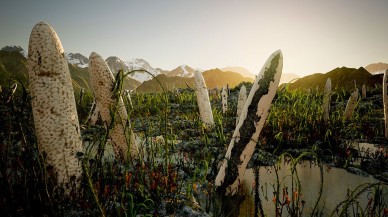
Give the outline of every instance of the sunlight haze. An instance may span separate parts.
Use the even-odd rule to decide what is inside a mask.
[[[27,50],[29,37],[32,28],[38,21],[44,21],[50,24],[56,31],[66,52],[80,53],[88,57],[91,52],[95,51],[105,58],[115,55],[125,61],[134,58],[144,58],[154,67],[170,70],[183,64],[202,69],[220,68],[234,66],[244,67],[254,74],[258,73],[262,65],[272,52],[281,49],[284,57],[283,73],[293,73],[302,76],[314,73],[325,73],[335,68],[344,66],[356,68],[378,62],[388,62],[388,0],[328,0],[322,1],[300,0],[248,1],[216,0],[212,1],[206,0],[186,1],[176,0],[154,1],[149,0],[139,1],[119,1],[83,0],[51,1],[3,0],[0,9],[0,47],[11,45],[18,45]]]

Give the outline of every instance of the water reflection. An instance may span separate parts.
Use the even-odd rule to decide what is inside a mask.
[[[360,185],[366,183],[375,183],[379,181],[371,176],[366,177],[357,175],[350,173],[343,169],[335,168],[329,168],[328,166],[324,166],[324,172],[323,193],[318,207],[321,211],[323,208],[323,216],[329,216],[339,202],[345,200],[348,192],[353,190]],[[318,197],[318,193],[320,185],[320,170],[318,166],[310,164],[309,162],[305,162],[296,166],[302,187],[302,192],[298,192],[301,200],[305,201],[303,212],[304,216],[309,216]],[[275,216],[275,206],[272,200],[274,196],[274,186],[276,190],[276,177],[273,167],[260,167],[260,197],[262,201],[264,213],[268,216]],[[254,210],[254,196],[252,188],[254,181],[254,174],[253,169],[248,169],[245,174],[245,192],[249,195],[243,203],[240,210],[240,216],[253,216]],[[291,185],[291,177],[290,166],[286,164],[281,164],[281,170],[278,172],[280,180],[284,179],[280,184],[280,190],[284,187],[288,187],[288,193],[292,194]],[[360,202],[361,207],[364,209],[368,203],[367,195],[362,195]],[[388,201],[388,189],[385,187],[384,192],[385,201]],[[283,212],[283,216],[287,216],[287,211],[284,206]]]

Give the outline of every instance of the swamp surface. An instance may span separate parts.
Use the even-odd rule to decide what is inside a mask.
[[[182,89],[171,92],[149,94],[131,93],[131,103],[124,97],[133,130],[138,137],[141,153],[139,159],[130,159],[127,163],[117,162],[109,151],[109,144],[104,156],[101,148],[105,149],[107,133],[103,122],[92,126],[88,119],[93,98],[90,92],[75,92],[77,107],[83,140],[96,150],[86,149],[80,156],[80,162],[89,173],[84,178],[80,189],[73,189],[70,197],[64,197],[64,190],[72,186],[58,186],[55,181],[55,174],[50,174],[50,168],[44,168],[44,155],[39,154],[34,131],[28,89],[20,88],[13,94],[10,88],[3,87],[3,91],[0,95],[0,155],[1,159],[0,178],[0,211],[7,216],[162,216],[228,216],[221,203],[223,195],[218,195],[213,184],[219,165],[224,156],[235,127],[236,119],[237,101],[240,85],[230,90],[228,112],[223,115],[220,96],[210,95],[215,125],[212,129],[202,123],[199,116],[195,93],[192,89]],[[322,91],[312,89],[308,91],[290,91],[285,88],[278,91],[245,176],[244,184],[239,191],[242,196],[239,216],[275,215],[289,216],[388,216],[388,161],[387,140],[383,138],[384,128],[381,89],[371,88],[366,99],[359,99],[352,119],[346,121],[341,118],[351,92],[336,90],[332,93],[330,119],[328,123],[323,122]],[[260,170],[259,176],[255,175],[254,170]]]

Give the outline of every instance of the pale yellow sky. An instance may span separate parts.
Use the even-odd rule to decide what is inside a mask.
[[[93,50],[106,57],[115,55],[124,60],[139,58],[147,60],[152,66],[170,70],[182,64],[203,69],[232,66],[245,67],[253,73],[257,73],[270,54],[278,49],[282,50],[284,57],[283,73],[294,73],[304,75],[319,72],[324,73],[336,67],[360,67],[376,62],[388,62],[388,0],[327,0],[323,1],[313,0],[275,0],[271,1],[255,0],[200,0],[192,1],[172,0],[156,1],[146,0],[140,1],[66,0],[51,1],[5,0],[0,8],[0,47],[8,45],[20,45],[27,50],[29,34],[32,28],[39,21],[46,21],[57,31],[66,52],[78,52],[88,57]]]

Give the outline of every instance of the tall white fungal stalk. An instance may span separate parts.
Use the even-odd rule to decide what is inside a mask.
[[[330,117],[330,111],[331,87],[331,80],[332,79],[328,78],[325,85],[324,95],[323,102],[324,121],[326,123],[327,123]]]
[[[362,86],[362,99],[365,99],[366,97],[366,87],[364,83]]]
[[[271,105],[277,90],[282,72],[283,62],[282,52],[278,50],[271,55],[262,68],[254,83],[241,113],[238,124],[235,130],[226,153],[225,158],[220,168],[215,181],[218,192],[232,195],[235,194],[239,184],[242,180],[248,163],[253,153],[258,140],[258,138],[268,115],[268,111]]]
[[[212,93],[212,100],[218,100],[219,98],[219,93],[220,95],[218,87],[216,87],[211,91]]]
[[[210,89],[209,91],[208,89],[209,95],[209,100],[211,98],[213,101],[217,99],[217,93],[215,89]]]
[[[31,100],[36,136],[40,152],[46,152],[45,164],[52,166],[57,175],[59,183],[69,183],[73,177],[78,185],[81,178],[82,171],[81,164],[76,156],[77,152],[82,152],[82,143],[73,87],[67,62],[62,45],[54,29],[48,23],[40,22],[34,26],[31,33],[29,42],[28,55],[29,87],[31,94]]]
[[[133,108],[133,106],[130,94],[130,90],[125,90],[124,92],[128,103],[131,108],[132,110]],[[174,90],[178,90],[179,91],[178,89],[174,89]]]
[[[387,69],[384,74],[383,79],[383,96],[384,112],[385,130],[385,138],[388,138],[388,69]]]
[[[206,124],[208,126],[212,126],[214,125],[214,121],[210,103],[209,96],[206,84],[202,75],[200,71],[195,71],[194,74],[195,83],[196,89],[195,87],[196,92],[198,107],[199,107],[199,111],[202,122]]]
[[[247,99],[247,96],[246,89],[245,85],[242,85],[240,89],[238,100],[237,108],[236,121],[236,125],[238,124],[239,118],[241,114],[243,108]]]
[[[223,114],[227,113],[228,107],[228,92],[227,87],[223,86],[221,94],[222,100],[222,108]]]
[[[87,122],[91,124],[91,125],[95,125],[97,123],[99,116],[99,114],[97,106],[95,99],[92,104],[88,115]]]
[[[121,95],[116,96],[112,90],[113,90],[115,79],[110,69],[104,60],[99,54],[92,52],[89,58],[89,71],[91,83],[96,103],[97,110],[103,122],[106,123],[110,127],[108,136],[110,140],[114,150],[116,158],[126,160],[128,156],[129,150],[132,156],[138,156],[138,149],[134,134],[131,129],[129,123],[126,109]],[[112,122],[113,117],[114,119],[113,125]],[[128,148],[130,145],[130,151]]]
[[[347,103],[343,117],[344,120],[351,120],[355,109],[356,103],[357,105],[358,95],[358,89],[356,88],[354,92],[351,95]]]

